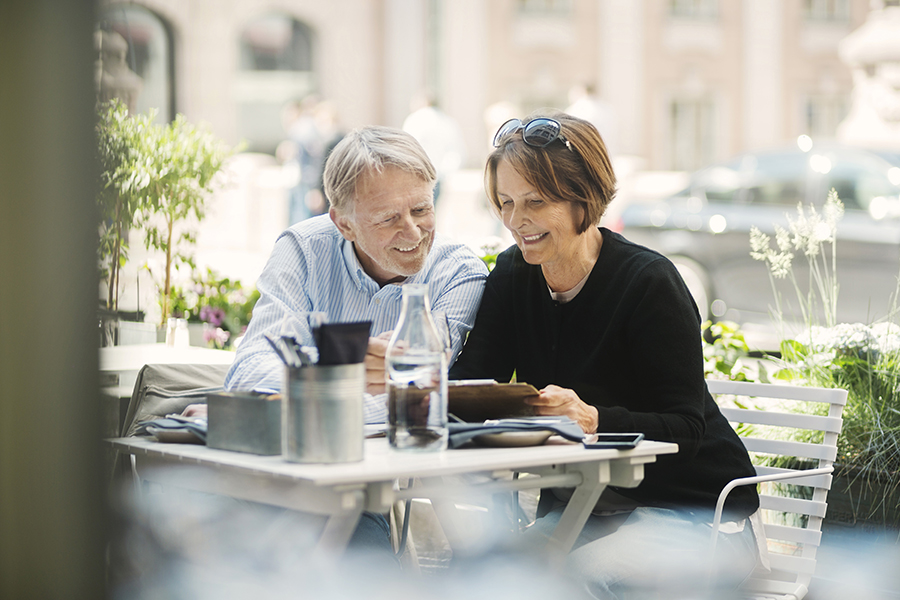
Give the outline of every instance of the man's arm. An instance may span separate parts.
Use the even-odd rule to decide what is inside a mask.
[[[468,334],[472,329],[482,296],[488,271],[483,261],[467,248],[460,247],[447,255],[434,269],[436,276],[429,283],[432,313],[446,315],[451,340],[452,352],[448,366],[452,366],[462,349]]]
[[[285,365],[275,353],[265,338],[265,333],[273,336],[288,335],[294,336],[302,344],[311,344],[313,340],[304,315],[313,310],[307,291],[308,267],[304,249],[294,236],[286,233],[279,237],[272,254],[257,283],[260,296],[253,310],[252,319],[237,351],[236,359],[226,377],[225,390],[250,390],[272,393],[281,391]]]

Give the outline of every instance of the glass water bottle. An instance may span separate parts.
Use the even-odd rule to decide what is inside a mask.
[[[392,449],[407,450],[436,451],[446,449],[448,440],[447,391],[447,360],[443,341],[432,318],[426,284],[407,284],[402,286],[402,306],[400,318],[390,340],[386,354],[388,401],[388,439]]]

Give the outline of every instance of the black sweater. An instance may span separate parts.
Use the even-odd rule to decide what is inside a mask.
[[[635,489],[616,488],[619,493],[644,505],[691,510],[708,517],[722,488],[730,479],[755,475],[746,450],[708,392],[704,379],[699,313],[674,264],[660,254],[633,243],[602,227],[603,245],[599,257],[582,291],[570,302],[562,305],[552,300],[540,266],[527,264],[515,245],[502,253],[488,279],[477,318],[460,357],[450,372],[451,379],[489,378],[508,382],[515,371],[517,381],[530,383],[539,389],[551,384],[573,389],[583,401],[598,408],[600,432],[643,432],[647,439],[678,443],[679,453],[658,457],[658,462],[646,466],[644,481]],[[754,486],[743,486],[732,492],[726,505],[726,518],[739,519],[754,513],[759,503]]]

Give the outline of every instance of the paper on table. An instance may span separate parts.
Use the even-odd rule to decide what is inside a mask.
[[[465,421],[476,423],[491,419],[530,416],[534,415],[533,407],[525,403],[525,398],[538,396],[540,392],[533,386],[526,383],[499,383],[487,380],[469,381],[449,381],[448,390],[448,412]]]

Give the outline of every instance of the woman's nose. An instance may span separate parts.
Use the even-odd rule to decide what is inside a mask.
[[[522,210],[514,204],[509,210],[507,214],[507,227],[511,229],[516,229],[523,223],[524,219],[524,215]]]

